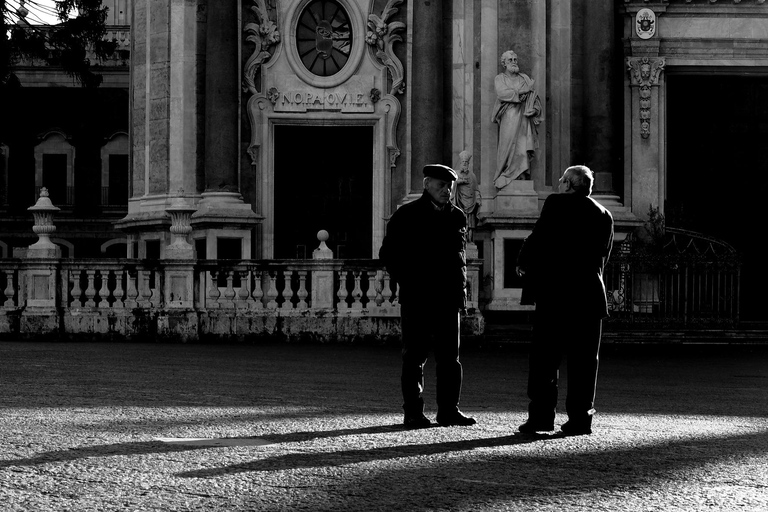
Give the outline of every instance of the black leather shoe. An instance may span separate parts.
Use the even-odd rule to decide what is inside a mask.
[[[563,434],[571,436],[582,435],[590,435],[592,432],[591,425],[587,424],[578,424],[573,422],[569,420],[561,426],[561,430]]]
[[[406,415],[403,423],[406,428],[412,429],[427,428],[433,424],[431,422],[423,413],[415,415]]]
[[[474,425],[477,423],[475,419],[471,417],[465,415],[458,410],[450,414],[442,415],[438,413],[436,420],[438,424],[444,427],[451,426],[469,426]]]
[[[530,434],[535,434],[536,432],[549,431],[554,430],[554,423],[546,423],[534,422],[529,419],[524,423],[517,428],[521,433]]]

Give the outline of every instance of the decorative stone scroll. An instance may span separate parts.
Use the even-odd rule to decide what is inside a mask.
[[[246,23],[244,30],[248,35],[245,40],[254,44],[254,50],[244,66],[243,79],[243,91],[255,94],[259,92],[256,87],[256,75],[262,64],[271,58],[274,48],[280,41],[280,34],[276,23],[269,18],[269,12],[266,6],[265,0],[252,0],[256,5],[249,8],[255,15],[259,23]]]
[[[660,75],[664,68],[665,64],[665,57],[629,57],[627,60],[631,86],[639,88],[639,100],[641,129],[640,133],[642,138],[648,138],[650,134],[651,108],[651,88],[658,85]]]
[[[381,16],[374,14],[369,14],[368,21],[369,30],[366,35],[365,41],[373,50],[378,60],[388,68],[392,78],[392,85],[389,94],[403,94],[405,87],[403,65],[393,52],[393,46],[395,42],[402,42],[402,38],[397,32],[403,31],[407,26],[401,22],[388,22],[388,19],[398,11],[397,6],[402,4],[404,0],[389,0],[382,12]]]

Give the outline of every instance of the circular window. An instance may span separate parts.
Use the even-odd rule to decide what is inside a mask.
[[[348,14],[338,2],[333,0],[316,0],[310,2],[300,15],[296,32],[296,42],[298,54],[303,65],[308,71],[317,76],[324,77],[332,76],[339,72],[348,62],[352,46],[352,29]]]

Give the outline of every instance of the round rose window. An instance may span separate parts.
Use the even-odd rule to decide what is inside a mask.
[[[339,72],[345,65],[349,58],[352,45],[352,30],[348,14],[337,1],[329,0],[316,0],[309,3],[299,17],[296,35],[297,50],[301,61],[306,69],[316,76],[325,77],[331,76]]]

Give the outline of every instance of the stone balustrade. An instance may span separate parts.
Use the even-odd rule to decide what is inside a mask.
[[[204,339],[246,340],[267,337],[295,340],[308,339],[326,341],[368,339],[385,339],[399,335],[399,307],[396,287],[378,260],[199,260],[67,259],[0,259],[0,337],[15,339],[50,337],[58,339],[113,339],[194,341]],[[483,325],[476,301],[481,263],[473,261],[469,267],[470,284],[468,313],[464,316],[465,332],[481,334]],[[49,282],[58,283],[53,286],[39,286]]]

